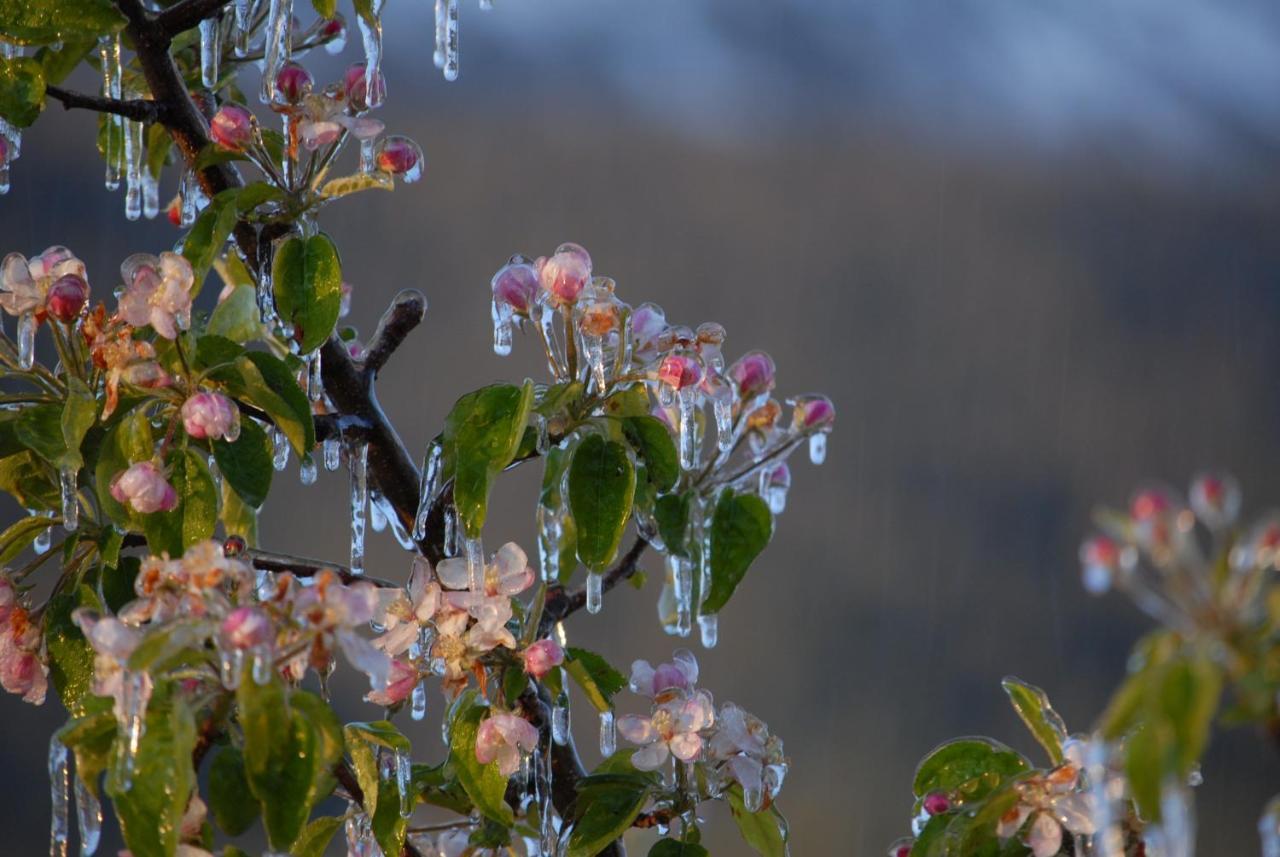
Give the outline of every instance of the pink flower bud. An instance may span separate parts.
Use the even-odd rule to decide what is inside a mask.
[[[266,613],[259,608],[242,606],[229,613],[222,623],[221,632],[226,644],[237,649],[247,649],[264,645],[272,641],[273,633],[271,622]]]
[[[1196,477],[1191,486],[1190,493],[1190,504],[1198,518],[1211,528],[1220,528],[1234,522],[1239,512],[1241,501],[1241,493],[1238,483],[1231,475],[1223,473],[1205,473]]]
[[[556,641],[548,638],[539,640],[528,647],[523,654],[525,672],[537,679],[541,679],[554,668],[562,664],[564,660],[564,651]]]
[[[519,768],[521,756],[536,749],[538,741],[538,731],[526,720],[513,714],[495,713],[482,722],[477,732],[475,748],[476,759],[484,766],[497,761],[500,773],[508,778]]]
[[[938,791],[934,791],[926,795],[923,800],[923,807],[929,815],[937,815],[945,813],[951,808],[951,802],[949,798],[945,793]]]
[[[1133,497],[1130,504],[1130,514],[1136,521],[1147,522],[1164,515],[1172,510],[1175,503],[1170,493],[1161,488],[1150,488],[1137,492]]]
[[[834,407],[830,399],[822,395],[813,394],[797,397],[791,401],[794,406],[793,417],[793,427],[797,429],[812,429],[834,423],[835,416]]]
[[[188,435],[196,439],[222,439],[233,443],[239,435],[240,425],[240,418],[238,409],[228,398],[220,394],[211,392],[200,392],[188,398],[182,406],[181,411],[184,427]]]
[[[253,141],[253,116],[248,110],[238,104],[226,104],[217,111],[210,123],[210,137],[214,143],[223,148],[234,151],[242,151]]]
[[[909,837],[904,837],[891,844],[886,857],[909,857],[914,841]]]
[[[745,400],[752,400],[759,396],[774,389],[776,371],[774,362],[768,354],[762,351],[752,351],[745,354],[729,367],[728,374],[736,386],[740,397]]]
[[[130,507],[138,513],[147,514],[172,510],[177,505],[177,495],[173,487],[167,482],[161,469],[151,461],[136,462],[115,476],[110,484],[110,494],[117,502]]]
[[[309,72],[302,66],[296,63],[290,62],[283,66],[277,74],[275,82],[277,95],[287,104],[295,105],[301,102],[311,91],[313,87],[313,80]]]
[[[380,72],[376,74],[373,84],[374,90],[372,100],[369,96],[365,64],[357,63],[350,66],[345,73],[343,83],[345,95],[350,106],[358,112],[362,112],[374,105],[381,104],[385,99],[386,89],[384,76]]]
[[[592,265],[590,256],[584,248],[574,243],[565,243],[560,246],[552,256],[539,259],[535,264],[538,270],[542,288],[548,292],[556,304],[570,304],[575,301],[591,277]]]
[[[420,179],[423,169],[423,154],[419,146],[408,137],[394,135],[386,138],[380,143],[375,156],[376,166],[380,171],[401,177],[408,184]]]
[[[663,384],[677,390],[696,385],[702,381],[703,371],[700,363],[692,357],[678,354],[669,354],[663,360],[658,370],[658,380]]]
[[[384,689],[368,693],[365,697],[366,701],[386,707],[396,705],[409,697],[419,680],[419,674],[410,664],[398,658],[392,658],[387,685]]]
[[[81,276],[71,273],[62,276],[51,285],[46,298],[46,308],[51,316],[67,324],[74,322],[79,316],[89,297],[89,285]]]
[[[321,25],[319,31],[319,35],[325,39],[332,39],[345,37],[346,27],[345,19],[340,15],[335,15],[334,17],[324,21]]]
[[[518,314],[527,314],[536,296],[539,285],[539,276],[532,263],[520,256],[515,256],[492,277],[491,286],[494,299],[509,306]]]

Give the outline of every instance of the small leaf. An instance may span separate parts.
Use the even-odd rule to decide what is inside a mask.
[[[643,776],[626,776],[625,772],[636,773],[630,762],[631,750],[623,750],[606,760],[597,771],[624,774],[601,779],[597,774],[580,781],[579,799],[574,803],[573,812],[576,818],[568,843],[566,857],[592,857],[621,837],[631,826],[649,800],[653,781]]]
[[[265,432],[254,420],[243,419],[240,434],[234,443],[219,439],[212,442],[213,452],[219,471],[243,501],[255,509],[261,507],[269,493],[273,472],[270,442]]]
[[[197,290],[216,259],[220,254],[235,225],[237,218],[236,199],[241,189],[233,186],[216,194],[197,218],[184,240],[182,252],[193,268]]]
[[[333,179],[325,183],[321,188],[319,192],[324,199],[335,199],[365,190],[376,189],[390,191],[394,191],[394,181],[389,174],[376,170],[368,173],[359,173]]]
[[[192,449],[176,454],[170,462],[168,478],[177,494],[177,505],[170,511],[143,515],[143,528],[151,551],[157,555],[166,551],[173,557],[181,556],[187,547],[212,536],[215,528],[218,515],[218,495],[204,456]]]
[[[787,853],[787,824],[780,814],[773,806],[754,813],[746,811],[740,787],[735,786],[726,793],[733,818],[744,841],[763,857],[784,857]]]
[[[313,8],[319,17],[326,19],[332,19],[336,13],[337,4],[336,0],[312,0],[312,4]]]
[[[0,18],[7,39],[23,45],[48,44],[76,37],[95,37],[120,30],[125,24],[125,19],[108,0],[0,0]]]
[[[322,816],[309,822],[300,837],[294,844],[290,851],[291,857],[323,857],[331,841],[338,830],[342,827],[344,820],[341,816]]]
[[[4,118],[19,129],[27,127],[34,123],[44,106],[46,86],[43,67],[37,59],[29,57],[0,58],[0,118]],[[7,20],[4,25],[7,34],[9,25]],[[12,0],[3,0],[3,5],[7,5]]]
[[[206,329],[208,334],[223,337],[236,343],[244,343],[260,338],[262,327],[260,323],[255,288],[245,285],[239,285],[233,288],[230,295],[218,303],[210,316]]]
[[[620,444],[592,434],[581,441],[574,453],[569,472],[569,504],[577,526],[578,557],[588,568],[598,571],[605,569],[616,556],[625,526],[630,516],[636,483],[636,473],[625,448]]]
[[[63,407],[55,404],[42,404],[20,410],[15,426],[15,431],[19,440],[42,458],[52,464],[57,464],[65,455],[67,450],[62,431],[62,421]]]
[[[669,552],[680,557],[688,558],[686,539],[692,495],[686,492],[685,494],[671,494],[660,496],[655,503],[654,515],[663,542]]]
[[[446,419],[443,436],[445,468],[454,477],[454,502],[467,537],[479,537],[487,514],[488,497],[494,477],[513,460],[524,432],[533,398],[533,385],[527,382],[522,388],[509,385],[491,385],[464,395],[456,403]]]
[[[234,747],[229,746],[221,749],[214,758],[209,771],[209,807],[219,827],[230,836],[239,836],[250,828],[260,815],[258,804],[249,788],[245,773],[244,759],[242,753]]]
[[[61,435],[65,451],[55,463],[60,467],[78,470],[84,466],[84,460],[81,454],[81,447],[86,435],[97,419],[99,403],[80,379],[72,378],[68,380],[68,395],[63,407],[61,417]]]
[[[88,587],[83,585],[77,588],[60,592],[51,599],[46,609],[44,629],[44,638],[49,661],[50,679],[64,706],[74,717],[85,713],[86,700],[91,697],[94,672],[94,653],[78,626],[72,620],[71,615],[76,608],[83,607],[100,610],[102,606],[94,592]]]
[[[475,745],[480,723],[488,716],[489,708],[477,702],[475,691],[469,690],[456,702],[450,730],[450,761],[464,790],[481,813],[499,824],[510,826],[513,822],[513,812],[504,799],[508,780],[499,772],[497,760],[482,766],[476,758]]]
[[[700,844],[686,843],[671,839],[663,839],[654,844],[648,853],[648,857],[710,857],[710,852]]]
[[[716,613],[727,603],[751,564],[768,543],[772,535],[773,519],[766,503],[755,495],[739,494],[726,490],[721,494],[714,511],[710,543],[711,587],[700,609],[705,613]]]
[[[336,247],[329,237],[321,233],[305,239],[297,237],[289,238],[276,249],[272,269],[272,284],[276,307],[282,319],[294,325],[300,353],[309,353],[328,339],[337,321],[341,302],[341,267]]]
[[[1063,761],[1063,747],[1068,738],[1068,733],[1062,719],[1052,707],[1044,691],[1013,676],[1009,676],[1002,680],[1002,685],[1019,717],[1046,751],[1055,766]]]
[[[614,668],[601,656],[588,650],[568,646],[565,651],[566,658],[563,667],[580,687],[597,710],[603,712],[611,709],[613,696],[627,685],[627,678]]]
[[[970,801],[978,799],[988,793],[1004,779],[1028,771],[1031,766],[1019,753],[993,739],[972,737],[952,740],[939,745],[924,758],[916,769],[912,791],[918,799],[935,790],[949,791],[962,790]]]
[[[654,416],[627,417],[623,422],[623,430],[632,446],[645,464],[645,470],[649,481],[659,493],[670,490],[675,484],[680,474],[678,455],[670,433],[665,424]]]

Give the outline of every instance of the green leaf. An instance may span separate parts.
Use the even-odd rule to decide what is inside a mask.
[[[409,819],[400,815],[400,799],[398,787],[394,780],[380,781],[377,787],[379,794],[376,813],[372,816],[372,827],[374,835],[384,855],[389,854],[397,855],[401,853],[408,827]]]
[[[221,486],[221,518],[226,535],[230,536],[235,535],[244,538],[248,546],[253,547],[258,543],[257,532],[257,511],[243,501],[225,479]]]
[[[255,289],[246,285],[239,285],[234,288],[229,296],[218,303],[210,316],[206,329],[208,334],[220,336],[237,343],[243,343],[260,338],[262,327],[260,322]]]
[[[637,384],[626,389],[616,392],[608,397],[603,404],[604,413],[613,417],[637,417],[649,415],[651,411],[650,397],[643,385]]]
[[[291,857],[323,857],[331,841],[344,822],[343,816],[323,816],[310,821],[290,851]]]
[[[209,377],[225,384],[228,392],[266,412],[285,435],[299,456],[309,453],[315,444],[314,424],[309,401],[298,385],[291,371],[283,361],[265,352],[248,352],[234,360],[231,365],[211,371]],[[201,343],[211,337],[203,337]]]
[[[92,37],[117,31],[125,25],[125,20],[109,0],[0,0],[0,20],[6,39],[23,45],[46,44],[78,37]]]
[[[212,442],[213,453],[221,474],[245,503],[256,509],[262,505],[269,493],[273,472],[270,442],[265,431],[254,420],[244,419],[241,423],[240,435],[233,443],[219,439]]]
[[[653,787],[653,780],[643,776],[630,776],[626,773],[637,774],[630,763],[631,750],[622,750],[607,760],[596,770],[610,775],[606,779],[595,774],[579,782],[579,794],[571,812],[576,816],[565,857],[593,857],[625,833],[646,805]]]
[[[219,827],[230,836],[239,836],[250,828],[260,815],[259,805],[250,790],[246,776],[243,754],[235,747],[228,746],[222,748],[213,759],[209,774],[209,807]]]
[[[312,0],[312,6],[319,17],[326,19],[332,19],[336,13],[337,4],[336,0]]]
[[[42,47],[35,55],[42,67],[46,84],[59,84],[77,67],[96,43],[96,38],[89,37],[64,38],[61,48],[55,50],[53,46]]]
[[[663,839],[654,844],[648,853],[648,857],[710,857],[710,852],[700,844],[686,843],[671,839]]]
[[[592,434],[581,441],[574,453],[569,472],[569,504],[577,526],[577,545],[579,558],[590,570],[603,571],[616,556],[625,526],[630,516],[636,481],[635,471],[625,448],[620,444]]]
[[[124,415],[117,424],[109,428],[99,449],[95,473],[95,486],[99,503],[113,522],[125,529],[139,531],[143,529],[143,517],[128,507],[120,504],[110,494],[110,485],[113,478],[137,461],[149,460],[152,456],[154,447],[151,429],[145,407],[138,407]]]
[[[147,707],[145,728],[135,759],[131,782],[125,783],[120,776],[124,768],[121,743],[114,745],[106,792],[112,798],[125,842],[134,857],[167,857],[177,851],[180,823],[195,785],[195,775],[191,759],[196,740],[196,730],[192,713],[167,682],[156,686]]]
[[[20,129],[30,126],[38,117],[44,106],[45,98],[45,84],[44,70],[39,61],[30,57],[0,58],[0,116]]]
[[[1002,780],[1030,770],[1031,766],[1020,754],[1005,745],[988,738],[971,737],[952,740],[939,745],[924,758],[916,769],[912,791],[918,799],[933,791],[960,792],[967,801],[979,799],[994,789]]]
[[[767,504],[756,495],[738,494],[726,489],[720,496],[713,515],[710,545],[711,587],[700,609],[705,613],[716,613],[727,603],[751,564],[768,543],[772,534],[773,520]]]
[[[218,493],[203,455],[191,448],[173,456],[169,467],[168,480],[177,493],[177,505],[169,512],[155,512],[143,516],[143,528],[151,551],[157,555],[167,551],[171,557],[180,557],[187,547],[212,536],[215,528],[218,515]]]
[[[588,650],[572,647],[566,647],[563,667],[579,686],[592,704],[599,711],[603,712],[612,709],[611,699],[628,684],[626,677],[614,668],[601,656]]]
[[[293,324],[301,353],[309,353],[328,339],[337,321],[341,302],[341,267],[336,246],[328,236],[322,233],[306,238],[292,237],[285,240],[275,251],[272,270],[272,283],[276,307],[282,319]]]
[[[33,542],[41,533],[50,528],[50,519],[40,514],[24,516],[8,527],[0,536],[0,565],[7,565]]]
[[[145,134],[146,170],[153,178],[159,179],[172,147],[172,140],[166,127],[161,123],[154,123],[146,128]]]
[[[86,435],[97,419],[98,411],[98,401],[80,379],[72,378],[68,382],[68,396],[64,404],[61,416],[61,435],[65,451],[55,463],[61,467],[78,470],[84,466],[84,460],[81,454],[81,447]]]
[[[203,372],[218,368],[212,375],[222,376],[232,363],[239,357],[245,354],[245,349],[239,344],[224,336],[213,334],[207,334],[197,339],[194,363],[196,369]]]
[[[1161,712],[1171,727],[1174,740],[1174,772],[1182,779],[1186,778],[1203,753],[1208,742],[1213,720],[1222,693],[1222,674],[1220,668],[1208,657],[1198,653],[1172,662],[1164,669],[1159,691]]]
[[[407,754],[411,751],[411,741],[394,724],[387,720],[368,722],[356,722],[350,723],[343,727],[344,737],[349,746],[352,740],[358,738],[371,744]]]
[[[55,464],[63,458],[67,451],[62,431],[62,421],[63,407],[55,404],[41,404],[21,410],[15,424],[15,429],[18,439],[26,446],[48,462]]]
[[[659,528],[659,533],[668,552],[687,559],[689,555],[686,543],[686,539],[692,494],[671,494],[660,496],[655,503],[654,516]]]
[[[121,608],[136,597],[134,583],[140,567],[140,559],[136,557],[117,557],[116,564],[104,566],[101,571],[101,590],[106,602],[106,607],[114,613],[118,613]]]
[[[1172,749],[1172,732],[1164,722],[1146,723],[1130,736],[1126,748],[1125,766],[1131,795],[1142,818],[1151,823],[1158,823],[1161,818],[1161,790]]]
[[[1063,747],[1069,736],[1062,718],[1052,707],[1047,695],[1044,691],[1013,676],[1007,676],[1001,683],[1015,710],[1036,739],[1043,746],[1054,766],[1063,762]]]
[[[60,510],[58,487],[52,478],[48,467],[41,462],[33,452],[26,452],[0,459],[0,489],[10,494],[19,505],[28,509]]]
[[[246,185],[241,191],[237,198],[236,205],[238,213],[242,216],[252,213],[256,208],[269,203],[279,205],[285,203],[288,198],[286,192],[266,182],[258,181]]]
[[[669,491],[679,478],[680,472],[677,450],[666,425],[655,417],[646,415],[638,417],[630,417],[623,420],[623,430],[628,440],[644,462],[648,479],[659,493]]]
[[[241,189],[235,186],[222,191],[215,195],[198,217],[184,240],[182,251],[194,270],[197,291],[215,260],[220,254],[235,225],[237,218],[236,200]]]
[[[72,621],[71,615],[76,608],[87,607],[100,611],[102,606],[93,590],[82,585],[71,590],[61,591],[51,599],[46,609],[44,631],[44,638],[48,657],[51,681],[59,697],[70,714],[79,716],[85,713],[86,700],[90,697],[94,673],[94,653],[78,626]]]
[[[365,812],[371,816],[376,813],[380,790],[380,778],[377,752],[373,744],[360,734],[344,727],[343,732],[346,749],[351,758],[351,764],[362,793]]]
[[[764,857],[784,857],[787,853],[787,844],[788,835],[786,821],[773,806],[754,813],[748,812],[745,807],[740,786],[735,786],[726,793],[733,818],[743,839],[751,848]]]
[[[98,783],[100,775],[108,767],[113,743],[118,733],[117,723],[113,713],[111,700],[103,697],[88,697],[82,714],[76,715],[58,731],[59,740],[75,755],[76,764],[75,769],[77,778],[89,788],[96,797],[98,793]]]
[[[513,460],[524,432],[533,398],[533,385],[528,382],[521,387],[503,384],[487,386],[462,396],[456,403],[446,419],[443,435],[445,470],[454,477],[454,502],[467,536],[473,538],[479,536],[486,518],[488,497],[494,477]]]
[[[514,820],[511,808],[504,800],[508,779],[499,772],[497,760],[482,766],[476,758],[475,747],[479,726],[489,713],[488,707],[478,702],[475,691],[469,689],[456,704],[450,730],[450,761],[464,790],[481,813],[499,824],[510,826]]]

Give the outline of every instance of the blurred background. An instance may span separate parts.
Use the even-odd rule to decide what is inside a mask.
[[[1262,0],[1091,0],[1076,3],[703,0],[695,3],[558,0],[507,0],[485,14],[467,0],[461,15],[461,80],[447,85],[431,64],[431,4],[388,3],[388,131],[411,134],[427,153],[424,181],[337,204],[321,220],[338,241],[356,296],[351,320],[367,334],[396,290],[417,286],[432,302],[427,320],[382,373],[380,398],[411,449],[421,452],[457,395],[491,380],[543,376],[534,342],[520,339],[506,361],[491,354],[487,281],[511,253],[546,254],[565,239],[583,243],[628,302],[658,301],[674,321],[724,323],[728,357],[761,346],[777,358],[780,393],[826,391],[840,414],[824,467],[796,458],[791,502],[770,545],[723,616],[718,649],[698,652],[706,687],[760,715],[785,739],[793,767],[779,802],[791,821],[794,854],[877,854],[909,828],[911,774],[918,759],[943,738],[980,732],[1037,752],[1004,700],[998,681],[1008,672],[1045,687],[1073,730],[1086,730],[1122,674],[1129,644],[1151,624],[1120,596],[1093,601],[1080,588],[1075,553],[1095,503],[1123,504],[1134,486],[1154,475],[1182,487],[1198,468],[1221,465],[1242,478],[1248,511],[1280,505],[1280,401],[1275,394],[1280,256],[1280,9]],[[128,253],[167,249],[179,235],[167,222],[126,223],[122,194],[103,191],[91,115],[53,108],[28,135],[9,196],[0,199],[0,249],[32,253],[61,242],[86,260],[96,297],[107,298]],[[1275,750],[1252,731],[1216,737],[1197,796],[1203,855],[1257,853],[1255,818],[1278,784]],[[0,814],[12,854],[46,848],[45,738],[63,716],[55,700],[38,709],[0,698]],[[262,519],[265,547],[341,560],[347,547],[345,478],[323,472],[315,487],[301,488],[292,462]],[[654,614],[659,566],[651,560],[649,586],[612,592],[600,617],[580,617],[570,636],[621,665],[671,654]],[[534,472],[500,481],[486,543],[515,540],[533,549]],[[370,573],[400,579],[408,557],[385,535],[372,538]],[[717,856],[747,853],[727,815],[712,810],[707,843]],[[355,38],[343,58],[313,57],[319,80],[333,79],[359,53]],[[409,727],[425,761],[443,757],[433,726]],[[594,765],[594,723],[579,710],[579,744]],[[342,713],[367,719],[377,712],[355,701]]]

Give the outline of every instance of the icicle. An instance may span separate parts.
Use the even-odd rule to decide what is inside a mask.
[[[281,182],[287,188],[293,189],[295,183],[295,162],[294,151],[289,142],[294,139],[295,115],[291,112],[282,112],[281,116],[282,128],[282,138],[285,142],[281,155]]]
[[[554,627],[554,631],[557,643],[563,648],[568,647],[567,630],[563,622],[564,621],[557,621]]]
[[[324,468],[328,471],[335,471],[340,467],[341,461],[341,445],[340,438],[336,437],[326,438],[323,444],[322,448]]]
[[[4,135],[0,135],[0,195],[7,194],[11,188],[10,173],[10,162],[13,158],[13,154],[6,145]]]
[[[695,387],[690,386],[679,390],[676,394],[679,409],[678,418],[678,442],[680,463],[683,470],[690,470],[697,466],[698,452],[698,444],[696,418],[696,409],[698,393]],[[667,385],[662,385],[664,389],[669,389]]]
[[[1280,797],[1275,797],[1268,803],[1258,823],[1258,828],[1262,843],[1262,857],[1280,857]]]
[[[235,31],[234,52],[237,57],[243,57],[247,54],[250,31],[252,25],[251,16],[253,0],[234,0],[234,17]]]
[[[324,389],[323,385],[321,351],[317,349],[307,358],[308,372],[308,394],[311,401],[316,402],[321,401],[324,397]]]
[[[707,649],[713,648],[717,645],[718,639],[718,614],[700,614],[698,621],[702,646]]]
[[[355,575],[364,575],[365,528],[368,500],[367,464],[368,448],[367,442],[359,441],[349,449],[348,463],[350,468],[351,532],[350,559],[351,572]]]
[[[547,418],[541,414],[535,413],[532,416],[535,432],[535,450],[539,456],[543,456],[548,455],[550,448],[550,439]]]
[[[599,719],[600,723],[599,748],[602,755],[607,758],[613,755],[616,750],[616,730],[614,713],[611,709],[600,713]]]
[[[99,43],[99,56],[102,69],[102,96],[109,98],[119,98],[121,87],[120,37],[118,33],[109,37],[103,37]],[[105,186],[107,190],[117,190],[121,180],[121,167],[122,161],[121,140],[122,130],[121,117],[108,114],[105,118],[106,128],[104,154],[105,170]]]
[[[271,432],[271,436],[273,444],[273,469],[279,472],[284,470],[288,463],[290,447],[288,439],[284,432],[277,428],[273,428]]]
[[[48,752],[48,772],[51,784],[52,816],[50,830],[50,857],[66,857],[68,850],[69,826],[69,799],[68,752],[56,733],[50,740]]]
[[[540,829],[540,850],[543,857],[555,857],[558,843],[558,833],[554,823],[553,786],[553,768],[551,762],[550,745],[540,759],[536,772]]]
[[[19,318],[17,330],[18,348],[18,361],[21,369],[30,369],[34,361],[34,346],[37,323],[34,314],[30,312],[25,312]]]
[[[372,173],[374,169],[375,149],[376,138],[372,137],[365,137],[360,140],[360,148],[358,164],[358,171],[366,175]]]
[[[435,34],[433,60],[435,66],[441,70],[445,66],[445,60],[447,39],[446,10],[446,0],[435,0],[434,9]]]
[[[560,511],[540,503],[537,509],[538,545],[541,575],[541,579],[549,583],[558,581],[560,570],[559,566],[563,527]]]
[[[494,298],[491,303],[491,315],[493,323],[493,350],[497,356],[508,356],[512,350],[512,333],[513,309],[509,303]]]
[[[543,338],[546,344],[549,371],[555,380],[562,380],[564,362],[561,355],[561,349],[555,332],[555,321],[557,314],[554,308],[548,304],[543,291],[530,309],[531,320],[538,324]]]
[[[243,670],[244,650],[239,648],[232,648],[220,653],[219,661],[221,682],[226,689],[233,690],[238,688]]]
[[[670,554],[666,558],[673,586],[677,611],[676,632],[679,636],[686,637],[691,633],[693,609],[692,572],[692,564],[689,560]]]
[[[142,214],[147,219],[154,219],[158,214],[160,209],[159,192],[159,179],[152,174],[149,169],[144,169],[142,176]]]
[[[318,476],[318,468],[313,456],[307,455],[301,461],[299,467],[299,479],[301,484],[305,486],[313,485],[316,481]]]
[[[268,14],[265,34],[264,55],[264,65],[262,77],[261,99],[263,103],[270,103],[275,99],[277,92],[276,83],[280,71],[290,58],[291,52],[292,0],[268,0]]]
[[[443,75],[446,81],[456,81],[459,71],[458,4],[458,0],[446,0],[446,21],[445,60],[443,68]]]
[[[451,557],[458,555],[458,524],[456,508],[451,504],[445,507],[444,516],[443,548],[446,556]]]
[[[370,525],[374,532],[380,533],[385,531],[389,522],[383,504],[383,499],[380,493],[375,489],[370,491],[369,514],[369,519]]]
[[[264,646],[255,646],[251,651],[252,661],[251,670],[254,683],[261,686],[266,684],[270,681],[273,670],[273,659],[270,649]]]
[[[77,493],[77,480],[78,472],[75,468],[65,467],[60,470],[60,485],[63,528],[66,532],[74,532],[78,529],[79,519],[79,503]]]
[[[38,555],[42,555],[48,551],[51,545],[52,533],[52,527],[45,527],[37,536],[32,545],[34,552]],[[38,514],[47,517],[51,517],[51,513],[46,513],[35,510],[28,510],[29,514],[34,515]]]
[[[357,15],[358,24],[361,32],[365,59],[366,101],[369,108],[378,108],[382,103],[385,86],[377,85],[381,78],[382,42],[382,26],[380,18],[383,0],[370,0],[370,16],[373,20],[367,20],[364,15]]]
[[[1185,785],[1171,779],[1162,786],[1160,804],[1161,818],[1159,823],[1150,825],[1143,831],[1148,853],[1162,857],[1193,857],[1195,842],[1195,820],[1190,791]]]
[[[470,591],[474,593],[483,592],[485,587],[485,560],[483,544],[480,537],[473,538],[463,535],[463,551],[467,566],[469,585]]]
[[[727,453],[732,449],[734,441],[732,425],[732,399],[721,397],[713,400],[713,408],[717,431],[717,448],[722,453]]]
[[[145,729],[145,722],[149,691],[147,674],[140,672],[126,672],[122,677],[122,707],[124,711],[124,742],[122,750],[121,784],[126,791],[131,788],[136,765],[136,758]]]
[[[587,574],[586,587],[586,610],[592,614],[599,613],[603,605],[603,574],[592,571]]]
[[[220,39],[221,23],[220,17],[215,15],[201,21],[199,25],[200,43],[200,56],[201,78],[203,86],[207,88],[212,88],[216,86],[219,74],[219,62],[222,48]]]
[[[559,745],[564,745],[569,741],[570,727],[570,703],[567,691],[562,688],[555,701],[552,711],[552,740]]]
[[[415,802],[411,782],[412,777],[410,756],[405,752],[397,750],[395,754],[395,776],[400,799],[400,817],[407,818],[412,816]]]
[[[125,118],[124,127],[125,179],[126,183],[125,215],[128,220],[138,220],[142,213],[142,174],[144,153],[143,134],[143,123]]]
[[[417,541],[425,538],[427,521],[439,487],[440,466],[442,459],[442,446],[434,441],[429,447],[424,458],[420,488],[419,503],[415,518],[413,536]]]
[[[93,790],[77,775],[74,784],[74,790],[80,842],[80,857],[93,857],[100,843],[103,818],[101,805]]]
[[[816,465],[820,465],[825,461],[827,445],[827,436],[825,432],[818,432],[810,436],[809,441],[809,456],[812,463]]]
[[[198,183],[196,178],[190,170],[184,172],[179,183],[180,209],[179,224],[185,227],[193,224],[197,215],[197,189]]]
[[[427,710],[427,691],[425,678],[416,683],[411,693],[411,718],[415,721],[420,721],[425,718]]]

